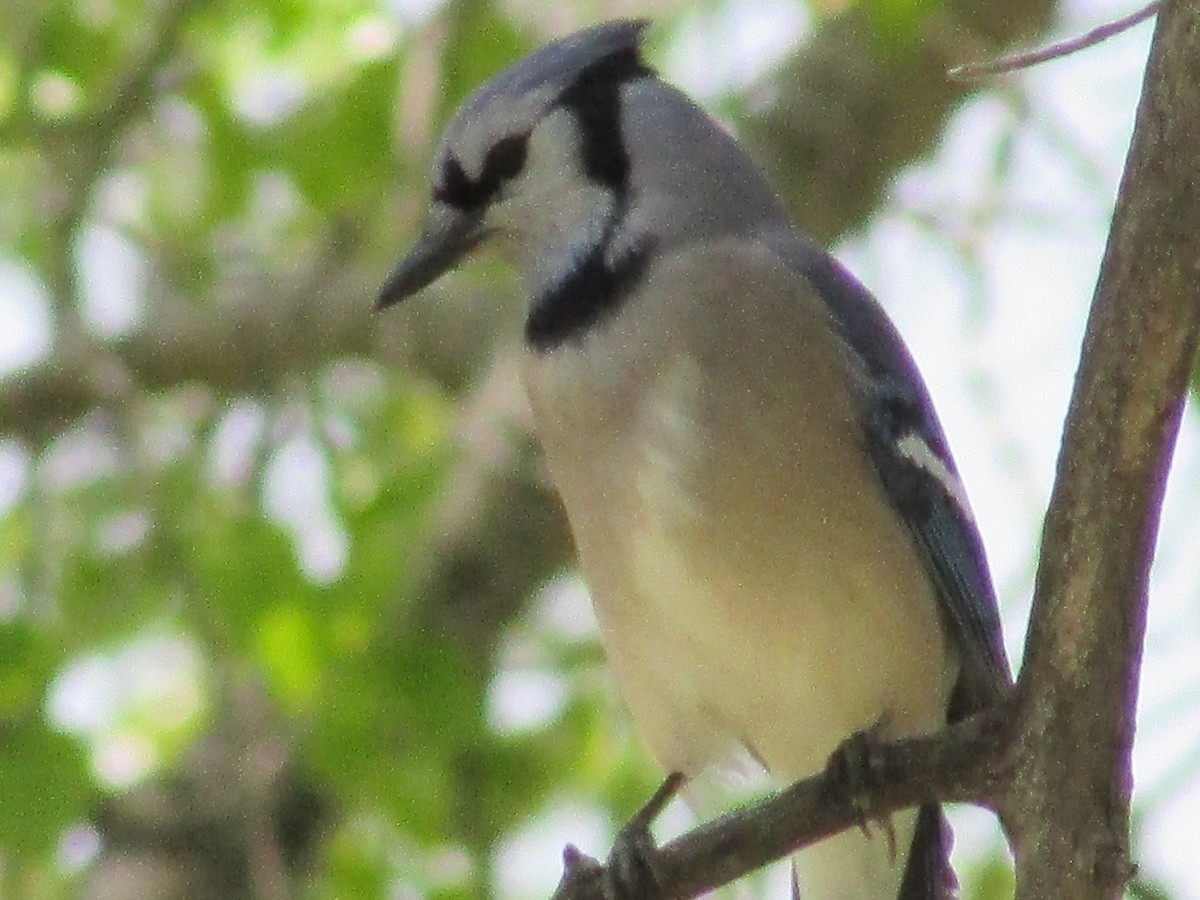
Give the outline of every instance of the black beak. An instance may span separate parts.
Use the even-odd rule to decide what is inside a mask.
[[[485,232],[478,218],[444,205],[434,205],[420,236],[404,258],[396,266],[379,292],[376,302],[376,309],[383,309],[416,293],[433,282],[450,269],[483,239]]]

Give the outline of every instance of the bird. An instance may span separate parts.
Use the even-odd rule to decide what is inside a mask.
[[[642,49],[647,20],[616,20],[592,26],[547,44],[487,80],[452,114],[435,153],[423,229],[378,292],[378,309],[416,294],[458,265],[479,245],[495,242],[518,265],[528,298],[519,367],[546,466],[566,512],[607,660],[637,733],[664,768],[693,779],[748,758],[785,784],[821,771],[832,753],[855,734],[893,739],[930,734],[1002,700],[1011,684],[993,585],[975,520],[927,389],[896,328],[867,288],[794,224],[765,174],[727,129],[647,64]],[[936,803],[894,814],[887,829],[852,829],[802,849],[793,858],[794,886],[805,900],[951,897],[948,828]]]

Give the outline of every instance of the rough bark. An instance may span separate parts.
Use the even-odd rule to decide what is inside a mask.
[[[1015,840],[1019,897],[1092,898],[1119,896],[1127,879],[1131,752],[1147,603],[1148,573],[1153,556],[1163,492],[1200,333],[1200,2],[1167,2],[1160,11],[1132,141],[1087,329],[1046,526],[1025,663],[1020,684],[1019,766],[1002,810]]]

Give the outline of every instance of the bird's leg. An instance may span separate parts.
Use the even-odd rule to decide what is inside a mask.
[[[656,818],[679,791],[687,779],[682,773],[674,772],[668,776],[644,806],[635,813],[617,835],[605,867],[605,897],[609,900],[649,900],[661,896],[661,886],[655,866],[654,855],[657,849],[650,827]]]
[[[872,816],[872,794],[882,775],[883,757],[880,749],[883,743],[881,722],[869,728],[856,732],[849,737],[830,755],[826,768],[827,774],[844,793],[845,799],[853,809],[860,829],[869,836],[869,827],[873,820],[881,827],[887,839],[890,854],[894,859],[897,851],[896,835],[890,816]]]

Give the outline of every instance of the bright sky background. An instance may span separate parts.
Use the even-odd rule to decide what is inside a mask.
[[[993,157],[1014,116],[1004,101],[992,94],[969,102],[952,118],[940,152],[900,177],[882,214],[836,252],[882,300],[899,325],[930,384],[983,531],[1002,601],[1011,656],[1019,662],[1036,548],[1086,313],[1105,240],[1111,203],[1126,152],[1151,29],[1147,24],[1078,56],[1039,67],[1018,78],[1032,113],[1017,131],[1011,174],[1000,183],[993,176]],[[1170,483],[1153,583],[1135,770],[1139,798],[1153,801],[1138,861],[1183,900],[1200,900],[1196,837],[1200,832],[1200,638],[1197,597],[1200,586],[1200,423],[1189,409]],[[803,36],[806,20],[790,1],[756,0],[697,15],[665,57],[665,73],[703,101],[729,85],[746,83]],[[84,660],[59,687],[52,710],[63,725],[86,733],[103,727],[108,704],[152,673],[183,672],[170,706],[193,696],[200,673],[186,646],[112,659]],[[267,484],[267,505],[298,537],[298,554],[317,579],[335,574],[345,553],[338,530],[311,512],[323,503],[324,468],[301,443],[280,454]],[[588,808],[557,805],[554,816],[517,837],[498,867],[501,887],[510,897],[545,891],[546,866],[568,833],[593,850],[604,845],[612,826]],[[118,332],[132,326],[140,271],[119,234],[95,231],[82,244],[79,262],[87,274],[89,317],[99,332]],[[37,281],[0,252],[0,373],[15,371],[47,352],[50,325]],[[538,674],[513,672],[500,681],[498,719],[519,731],[523,716],[536,720],[561,703],[562,684]],[[1133,6],[1108,0],[1075,0],[1057,32],[1066,37],[1127,13]],[[0,510],[15,500],[24,460],[0,445]],[[994,830],[984,814],[968,812],[957,819],[961,851],[977,850]],[[127,745],[109,749],[112,781],[137,772],[144,748]],[[988,208],[994,216],[978,228],[970,223]],[[257,433],[252,409],[243,432]],[[162,703],[160,691],[138,702]],[[538,860],[536,872],[520,861]]]

